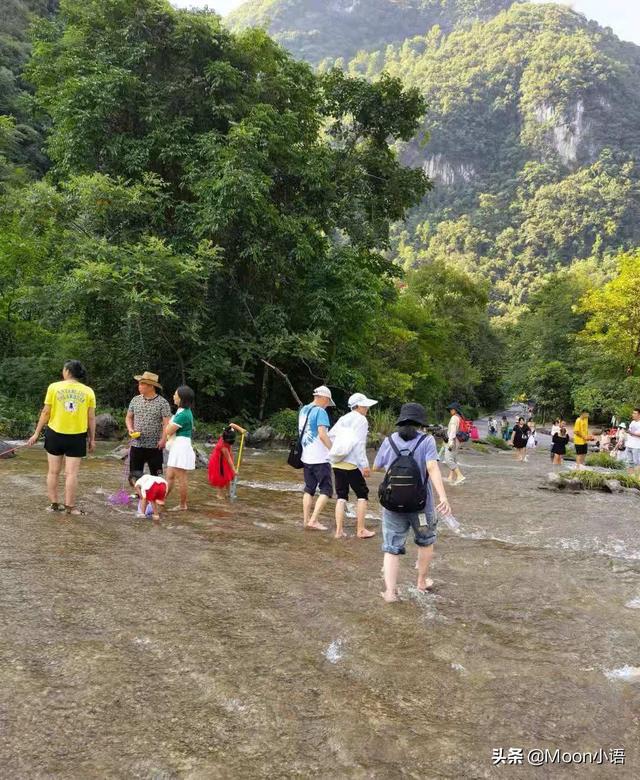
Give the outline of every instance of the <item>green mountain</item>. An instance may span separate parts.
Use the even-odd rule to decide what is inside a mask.
[[[23,176],[28,169],[42,170],[46,164],[42,151],[42,129],[34,108],[29,88],[22,79],[21,72],[30,54],[29,26],[36,18],[54,13],[58,4],[57,0],[2,0],[0,7],[0,181]]]
[[[446,32],[460,25],[483,19],[488,19],[511,4],[512,0],[249,0],[226,18],[232,28],[261,27],[269,30],[270,34],[297,56],[316,65],[326,58],[351,58],[361,49],[373,50],[392,42],[400,42],[408,37],[428,31],[431,27],[438,25]]]
[[[423,91],[429,106],[422,135],[401,149],[404,161],[424,168],[437,186],[397,234],[396,251],[403,264],[413,267],[435,259],[445,259],[489,280],[496,314],[518,304],[552,271],[588,257],[605,258],[614,251],[640,244],[639,194],[640,122],[640,47],[619,41],[612,32],[563,6],[522,3],[424,2],[396,3],[380,0],[360,0],[348,14],[345,3],[330,3],[322,24],[316,20],[319,4],[314,0],[254,2],[245,4],[230,21],[236,25],[261,24],[271,18],[270,31],[296,54],[317,63],[323,53],[322,69],[336,64],[350,73],[373,79],[384,71]],[[349,61],[342,59],[346,41],[359,50]],[[402,8],[391,24],[383,12],[392,6]]]

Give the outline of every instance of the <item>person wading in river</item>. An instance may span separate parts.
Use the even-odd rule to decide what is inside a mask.
[[[44,446],[48,456],[47,492],[50,503],[47,511],[65,511],[71,515],[81,515],[86,513],[75,505],[78,476],[81,460],[87,453],[87,433],[89,451],[93,452],[95,448],[95,413],[96,401],[94,391],[83,383],[86,379],[86,372],[79,360],[66,361],[62,371],[63,380],[49,385],[41,414],[34,433],[26,444],[31,447],[36,443],[42,430],[46,426]],[[64,507],[58,503],[58,482],[64,460],[65,492]]]
[[[636,407],[632,413],[632,420],[629,426],[626,440],[627,454],[629,465],[629,473],[635,476],[640,475],[640,407]]]
[[[588,450],[588,441],[594,439],[589,433],[589,423],[588,410],[583,409],[574,424],[574,443],[576,454],[576,464],[578,469],[582,469],[585,464],[586,457]]]
[[[304,470],[303,520],[305,528],[316,530],[327,530],[327,527],[318,522],[319,516],[333,492],[333,488],[329,453],[332,443],[328,435],[330,424],[327,407],[335,406],[329,387],[321,386],[313,390],[314,401],[302,407],[298,419],[299,431],[302,436],[302,459]],[[320,494],[313,509],[313,501],[317,488]]]
[[[146,463],[152,476],[162,475],[163,465],[163,450],[166,445],[165,429],[171,416],[171,409],[167,400],[157,393],[157,389],[163,390],[157,374],[146,371],[142,375],[134,376],[138,383],[139,394],[132,399],[129,405],[125,421],[130,435],[137,432],[141,435],[131,441],[129,472],[129,481],[132,486],[143,474]]]
[[[529,429],[523,417],[520,417],[514,426],[511,439],[511,443],[514,449],[516,459],[521,462],[526,462],[526,449],[529,436]]]
[[[188,477],[188,472],[196,469],[196,458],[192,443],[192,438],[194,427],[194,419],[192,409],[195,399],[194,391],[188,386],[182,385],[176,389],[173,398],[174,403],[177,407],[177,411],[170,419],[164,431],[168,444],[169,454],[167,464],[167,479],[168,485],[167,496],[171,493],[177,481],[179,490],[179,505],[168,511],[187,511]]]
[[[372,538],[376,533],[365,528],[365,520],[369,490],[365,479],[371,475],[366,451],[368,428],[367,416],[369,409],[378,403],[361,393],[356,393],[349,398],[348,403],[351,411],[340,418],[328,434],[333,443],[332,450],[338,450],[338,461],[332,460],[337,499],[335,513],[336,527],[335,538],[339,539],[346,536],[343,529],[346,508],[350,488],[355,494],[357,499],[356,520],[356,531],[358,539]]]
[[[426,425],[426,414],[423,406],[417,403],[407,403],[402,406],[397,422],[398,431],[383,441],[374,463],[374,470],[388,472],[382,484],[390,476],[388,496],[393,499],[394,463],[399,462],[401,456],[408,455],[417,466],[417,478],[422,481],[422,488],[426,493],[424,508],[424,523],[421,522],[421,511],[393,511],[383,506],[382,524],[384,561],[383,568],[386,590],[380,595],[388,602],[398,601],[397,582],[399,570],[399,556],[405,554],[405,542],[411,528],[418,548],[418,567],[417,588],[423,592],[433,587],[433,581],[427,577],[436,539],[437,518],[433,495],[434,487],[440,501],[436,510],[447,516],[451,513],[439,467],[435,440],[431,435],[420,433],[417,429]],[[397,477],[401,492],[408,498],[406,485],[409,480],[406,474]]]
[[[451,484],[456,485],[462,484],[466,479],[463,475],[458,464],[458,455],[460,447],[460,442],[458,436],[462,419],[462,410],[458,403],[452,403],[447,408],[450,414],[450,418],[447,431],[447,441],[444,451],[444,461],[449,470],[449,475],[445,480]]]

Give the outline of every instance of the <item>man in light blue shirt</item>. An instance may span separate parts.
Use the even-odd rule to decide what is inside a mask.
[[[300,409],[298,421],[299,431],[302,436],[302,461],[304,465],[304,475],[305,485],[303,499],[303,507],[304,527],[315,530],[327,530],[327,526],[318,522],[319,516],[333,492],[332,474],[328,456],[331,444],[328,434],[330,422],[326,408],[335,405],[329,387],[321,386],[314,390],[314,401]],[[317,488],[320,494],[313,508],[313,501]]]

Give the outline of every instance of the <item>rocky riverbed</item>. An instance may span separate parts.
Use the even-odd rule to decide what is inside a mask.
[[[122,465],[106,456],[107,447],[83,465],[81,489],[88,515],[75,518],[45,513],[43,450],[30,450],[0,464],[0,578],[0,763],[5,777],[114,777],[171,778],[252,777],[461,778],[573,776],[571,768],[494,767],[491,750],[534,747],[575,751],[626,748],[625,765],[583,767],[584,776],[638,777],[640,552],[639,499],[628,494],[569,493],[538,490],[550,468],[547,452],[537,452],[530,464],[516,464],[509,453],[464,454],[465,484],[449,490],[462,533],[442,531],[436,551],[433,594],[421,595],[413,587],[413,548],[403,561],[400,605],[385,605],[378,595],[381,585],[379,540],[337,542],[329,535],[301,530],[299,476],[285,465],[285,452],[248,452],[235,505],[216,502],[201,470],[192,477],[192,510],[184,515],[166,514],[158,525],[134,519],[132,507],[109,507],[105,497],[119,487]],[[378,529],[379,506],[373,501],[371,527]]]

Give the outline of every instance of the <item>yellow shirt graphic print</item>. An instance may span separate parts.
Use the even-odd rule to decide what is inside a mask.
[[[63,434],[79,434],[86,433],[88,428],[88,410],[97,406],[94,391],[89,387],[79,382],[71,382],[61,381],[51,384],[48,388],[45,399],[45,405],[51,406],[51,411],[48,425],[53,431]]]

